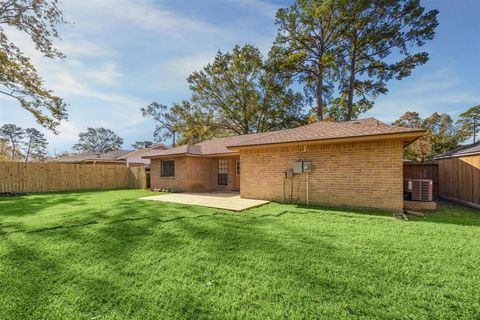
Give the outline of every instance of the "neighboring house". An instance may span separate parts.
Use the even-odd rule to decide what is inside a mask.
[[[150,160],[142,157],[158,151],[168,149],[169,147],[163,144],[157,144],[152,147],[138,150],[117,150],[105,153],[99,154],[92,152],[81,153],[55,159],[52,159],[51,161],[63,163],[71,163],[78,164],[82,163],[99,164],[122,165],[131,167],[140,166],[144,166],[148,171],[150,164]]]
[[[478,208],[480,208],[480,142],[461,147],[437,156],[434,158],[438,163],[439,195],[445,198],[456,201]]]
[[[118,158],[124,160],[125,160],[127,164],[129,167],[140,166],[145,166],[146,169],[149,169],[150,165],[150,159],[142,158],[145,156],[149,155],[150,153],[155,152],[159,150],[165,150],[169,148],[169,147],[163,144],[157,144],[149,148],[135,150],[128,153]]]
[[[156,151],[145,157],[151,160],[151,187],[155,188],[194,192],[217,190],[240,190],[241,197],[286,202],[348,206],[370,207],[399,210],[403,209],[403,148],[425,134],[425,130],[390,126],[372,118],[347,122],[321,122],[286,130],[213,139],[193,145],[185,145],[162,151]],[[311,172],[287,175],[297,161],[311,162]]]
[[[62,163],[81,164],[98,164],[121,165],[126,166],[127,162],[124,156],[133,151],[130,150],[116,150],[105,153],[99,154],[93,152],[88,152],[76,154],[64,157],[50,160],[56,162]]]
[[[159,151],[168,149],[169,147],[163,144],[157,144],[151,147],[143,149],[135,150],[127,154],[120,158],[126,161],[127,166],[132,167],[144,166],[146,174],[146,184],[147,188],[150,188],[150,159],[143,157]]]

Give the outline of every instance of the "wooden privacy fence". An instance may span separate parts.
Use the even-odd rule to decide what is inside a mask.
[[[480,155],[474,155],[472,156],[458,157],[438,160],[439,169],[440,195],[448,199],[455,200],[480,208]]]
[[[439,185],[438,168],[438,164],[435,162],[431,162],[427,163],[404,163],[403,168],[403,175],[404,179],[428,179],[433,181],[433,195],[436,196],[439,194]]]
[[[65,164],[49,162],[45,163],[0,162],[0,192],[41,192],[70,190],[93,189],[137,188],[145,188],[146,184],[145,171],[144,167],[132,167],[111,165],[85,164]]]

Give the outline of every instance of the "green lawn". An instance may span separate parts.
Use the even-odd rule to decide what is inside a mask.
[[[335,319],[352,318],[413,319],[480,318],[480,211],[450,204],[441,204],[439,213],[403,222],[392,218],[391,214],[364,210],[346,210],[273,204],[239,213],[215,209],[136,200],[151,193],[141,190],[118,190],[31,195],[23,198],[0,198],[0,319],[290,319]]]

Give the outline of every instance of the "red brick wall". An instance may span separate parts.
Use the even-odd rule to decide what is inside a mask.
[[[161,177],[161,159],[151,159],[151,188],[168,189],[180,192],[198,192],[216,190],[234,190],[235,168],[235,162],[239,157],[216,158],[194,157],[188,157],[177,157],[164,160],[175,160],[175,177]],[[228,186],[218,185],[217,173],[218,175],[218,159],[228,159]]]
[[[241,197],[248,198],[264,199],[276,201],[289,200],[291,195],[294,203],[306,203],[306,173],[296,174],[292,179],[284,179],[284,172],[292,167],[294,161],[301,160],[312,162],[312,171],[309,175],[309,203],[342,206],[368,207],[401,210],[403,206],[403,194],[402,190],[403,170],[402,166],[403,148],[402,140],[390,140],[386,141],[336,144],[328,145],[323,144],[306,146],[306,152],[304,146],[290,147],[274,147],[245,150],[241,151]]]

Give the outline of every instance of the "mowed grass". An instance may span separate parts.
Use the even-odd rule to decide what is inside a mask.
[[[347,319],[351,318],[368,319],[478,319],[480,315],[480,211],[447,203],[441,204],[440,211],[423,219],[395,220],[390,213],[365,210],[346,210],[273,204],[239,213],[215,209],[137,200],[151,193],[141,190],[117,190],[30,195],[20,198],[0,198],[0,319]]]

